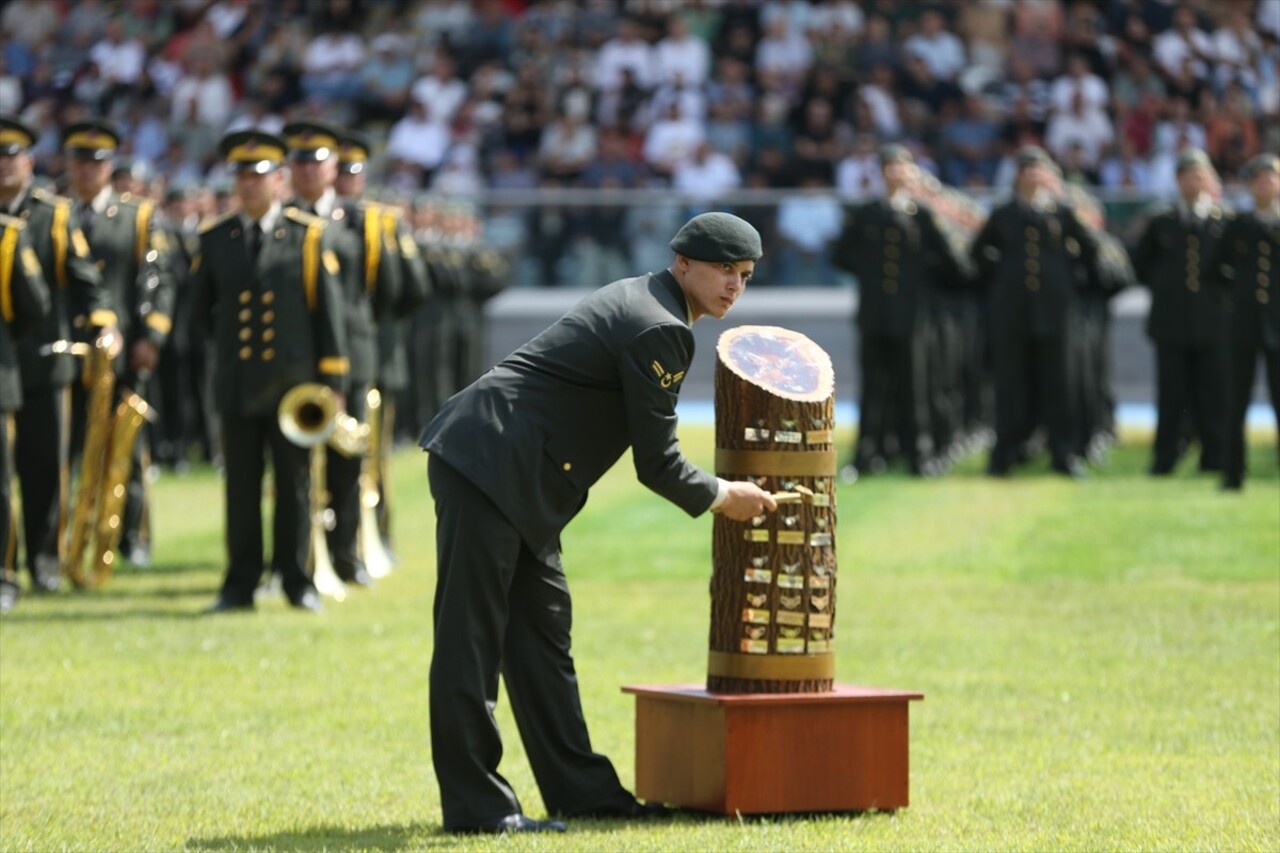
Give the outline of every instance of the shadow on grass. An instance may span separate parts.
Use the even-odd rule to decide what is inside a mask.
[[[294,851],[319,850],[368,850],[387,851],[409,849],[427,849],[457,847],[458,836],[445,834],[439,825],[413,823],[406,825],[390,825],[356,828],[325,826],[259,835],[233,835],[210,838],[194,838],[186,840],[185,849],[191,851],[285,850]]]
[[[17,609],[5,615],[4,619],[7,624],[28,623],[86,623],[98,621],[118,621],[132,619],[183,621],[203,617],[201,611],[194,609],[189,611],[148,607],[126,608],[113,607],[99,611],[73,611],[33,612],[20,604]]]

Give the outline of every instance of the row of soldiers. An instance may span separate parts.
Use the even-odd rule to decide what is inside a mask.
[[[1189,148],[1177,160],[1179,200],[1150,216],[1130,247],[1105,230],[1100,207],[1076,188],[1063,188],[1061,172],[1043,148],[1021,149],[1013,197],[984,216],[971,201],[928,182],[904,146],[888,145],[881,152],[885,196],[848,208],[834,261],[859,280],[861,417],[851,474],[882,471],[899,456],[916,475],[935,476],[966,450],[989,439],[985,425],[995,423],[987,472],[1003,477],[1047,446],[1054,471],[1077,478],[1085,473],[1084,460],[1097,461],[1114,437],[1115,396],[1111,388],[1110,302],[1122,289],[1139,282],[1152,292],[1147,331],[1157,354],[1157,429],[1150,472],[1168,475],[1193,441],[1200,441],[1200,469],[1222,473],[1224,489],[1239,490],[1245,477],[1245,422],[1259,357],[1264,362],[1272,401],[1280,421],[1280,302],[1274,265],[1280,242],[1280,158],[1262,154],[1245,170],[1254,209],[1236,214],[1220,205],[1218,178],[1204,152]]]
[[[269,564],[295,608],[319,610],[309,565],[313,557],[309,452],[285,440],[277,415],[284,392],[309,381],[328,385],[347,414],[362,421],[371,388],[380,392],[382,433],[372,445],[384,451],[398,432],[413,436],[447,397],[482,372],[481,304],[506,284],[507,260],[479,245],[475,216],[454,206],[405,207],[365,200],[370,145],[362,137],[313,122],[292,123],[280,136],[250,130],[226,136],[219,149],[235,182],[226,211],[203,219],[180,194],[161,203],[110,182],[122,139],[112,124],[80,121],[62,132],[70,199],[37,185],[31,151],[37,135],[19,120],[0,116],[0,204],[15,237],[15,266],[50,303],[39,321],[15,315],[9,326],[1,408],[14,414],[13,454],[21,494],[23,555],[35,590],[55,591],[65,570],[69,499],[79,447],[84,440],[86,390],[76,363],[53,344],[74,339],[113,346],[118,400],[132,391],[157,403],[161,417],[148,434],[179,459],[193,434],[225,468],[228,571],[213,612],[250,607],[266,566],[259,508],[267,454],[275,476],[274,556]],[[357,536],[362,461],[330,451],[323,485],[332,511],[326,542],[338,578],[360,587],[371,584]],[[135,442],[118,552],[137,565],[150,562],[147,505],[148,440]],[[0,607],[7,610],[17,602],[18,531],[12,530],[7,472],[0,472],[5,489]],[[380,535],[389,539],[389,498],[384,492],[378,503]],[[19,278],[8,276],[3,294],[19,293]]]

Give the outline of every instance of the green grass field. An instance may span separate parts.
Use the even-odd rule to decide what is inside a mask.
[[[270,599],[256,613],[212,618],[195,615],[213,599],[222,572],[221,487],[211,472],[162,479],[155,488],[156,569],[122,572],[100,591],[25,599],[0,625],[0,850],[395,850],[399,849],[752,850],[779,849],[1280,850],[1280,479],[1273,439],[1256,444],[1244,494],[1221,494],[1214,479],[1187,472],[1164,482],[1145,477],[1146,447],[1119,448],[1105,470],[1078,484],[1034,470],[1005,482],[986,479],[976,458],[942,481],[922,482],[894,475],[840,487],[838,671],[840,681],[921,690],[927,697],[911,709],[911,807],[896,813],[747,820],[683,817],[657,827],[580,820],[565,837],[459,838],[441,834],[428,737],[427,690],[433,582],[433,522],[422,454],[402,450],[394,465],[400,569],[371,592],[358,592],[317,619]],[[575,652],[595,748],[611,756],[626,784],[634,778],[633,699],[618,690],[625,683],[697,682],[705,675],[711,529],[643,490],[624,461],[601,483],[563,543],[576,609]],[[508,748],[503,769],[534,816],[543,808],[506,705],[498,709]],[[683,431],[689,455],[706,465],[712,453],[708,427]]]

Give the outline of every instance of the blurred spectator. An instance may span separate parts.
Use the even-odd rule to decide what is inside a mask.
[[[692,157],[678,165],[674,171],[672,184],[673,188],[697,201],[710,202],[741,187],[741,178],[738,168],[729,156],[714,149],[704,140],[696,148]]]
[[[756,45],[755,66],[758,74],[775,74],[788,88],[798,88],[805,74],[812,64],[812,50],[808,40],[802,34],[791,31],[788,17],[778,16],[766,25],[764,35]]]
[[[835,283],[835,273],[830,261],[830,244],[840,234],[844,214],[839,203],[829,192],[830,186],[817,177],[811,175],[801,181],[800,192],[786,196],[779,202],[777,218],[779,285],[822,285]]]
[[[1083,94],[1077,93],[1072,98],[1069,109],[1056,111],[1051,117],[1046,128],[1045,143],[1050,152],[1060,160],[1065,160],[1069,152],[1075,152],[1083,168],[1092,171],[1099,165],[1102,152],[1114,139],[1114,130],[1105,112],[1100,109],[1088,109]]]
[[[557,117],[556,121],[543,131],[537,157],[537,162],[542,175],[557,178],[566,185],[572,185],[597,154],[597,140],[595,128],[585,122],[585,115],[572,111],[564,111]]]
[[[302,59],[301,87],[304,94],[327,102],[342,101],[354,101],[360,94],[360,73],[365,57],[364,41],[357,33],[335,29],[324,31],[315,36],[308,45]]]
[[[172,120],[176,127],[199,126],[215,142],[232,115],[234,103],[234,95],[230,84],[225,75],[213,67],[211,56],[197,53],[191,56],[187,64],[187,73],[178,80],[172,94]]]
[[[1112,79],[1110,93],[1112,102],[1118,106],[1133,107],[1139,104],[1146,95],[1153,95],[1159,99],[1164,99],[1166,92],[1166,86],[1159,76],[1152,71],[1151,63],[1145,55],[1134,54],[1125,61]]]
[[[933,75],[941,80],[953,80],[966,65],[966,56],[964,46],[958,37],[945,29],[945,21],[937,11],[930,9],[921,14],[919,31],[905,41],[904,50],[907,54],[921,58],[929,67]]]
[[[257,129],[272,133],[278,133],[282,130],[284,123],[283,117],[276,113],[270,111],[265,101],[257,98],[248,98],[241,102],[240,107],[236,114],[227,125],[226,132],[249,129]]]
[[[1207,136],[1202,125],[1194,120],[1190,103],[1185,98],[1175,97],[1169,101],[1165,119],[1157,123],[1153,136],[1153,146],[1156,154],[1171,155],[1189,147],[1203,150],[1207,143]]]
[[[632,70],[628,68],[622,70],[622,82],[619,88],[603,91],[599,98],[596,116],[599,124],[613,126],[622,126],[638,131],[645,129],[649,123],[651,110],[649,91],[639,85]]]
[[[989,185],[993,178],[997,162],[997,145],[1001,128],[988,115],[984,103],[978,96],[970,95],[963,100],[963,110],[960,115],[944,123],[940,139],[942,146],[942,164],[944,180],[955,185],[969,184],[974,177],[979,178],[982,186]]]
[[[666,114],[666,105],[672,102],[678,102],[681,115],[700,122],[704,120],[707,112],[707,99],[700,85],[688,84],[678,71],[670,82],[662,84],[654,91],[650,104],[653,116]]]
[[[11,39],[22,45],[34,55],[53,36],[60,26],[59,13],[56,5],[45,0],[11,0],[0,13],[0,28],[7,43]]]
[[[901,89],[902,96],[906,99],[915,100],[923,104],[930,116],[941,116],[952,112],[951,107],[958,105],[962,98],[962,91],[952,83],[938,78],[934,75],[929,64],[917,55],[912,55],[907,58],[907,73],[903,79]]]
[[[871,75],[876,67],[883,66],[895,72],[899,65],[899,52],[896,44],[893,40],[888,19],[880,15],[873,15],[867,18],[866,30],[857,52],[855,67],[859,77],[864,79]]]
[[[1213,54],[1217,62],[1215,83],[1220,89],[1233,81],[1240,82],[1247,90],[1256,91],[1259,83],[1256,67],[1263,54],[1264,48],[1261,38],[1251,25],[1247,7],[1243,4],[1233,4],[1226,12],[1224,24],[1215,31],[1213,38]],[[1280,4],[1271,4],[1276,7],[1280,15]],[[1260,2],[1259,7],[1267,5]]]
[[[853,198],[862,198],[880,194],[884,188],[881,168],[875,138],[867,134],[860,134],[854,140],[847,154],[837,163],[835,187],[841,195]]]
[[[1107,107],[1109,96],[1107,84],[1098,76],[1091,71],[1084,55],[1077,53],[1069,57],[1067,64],[1067,73],[1055,80],[1052,86],[1050,101],[1053,109],[1063,111],[1071,109],[1075,97],[1079,95],[1086,111],[1101,110]]]
[[[1213,53],[1213,44],[1208,35],[1197,26],[1195,12],[1189,5],[1180,5],[1173,14],[1173,28],[1160,34],[1153,41],[1153,53],[1158,64],[1167,76],[1176,76],[1181,72],[1184,61],[1189,61],[1192,74],[1199,79],[1206,78]]]
[[[112,104],[118,97],[128,96],[141,79],[145,67],[146,53],[142,43],[135,38],[126,38],[122,20],[117,16],[113,16],[105,23],[104,38],[93,46],[89,55],[106,87],[105,95],[101,103],[101,112],[106,113],[110,112]]]
[[[456,144],[448,149],[439,168],[435,171],[429,184],[433,190],[448,195],[464,195],[473,194],[484,188],[484,180],[479,171],[477,153],[470,144]]]
[[[1222,173],[1228,175],[1237,175],[1246,162],[1261,150],[1259,131],[1247,96],[1238,82],[1232,82],[1228,88],[1222,102],[1204,113],[1207,117],[1205,125],[1206,137],[1205,151],[1216,164]]]
[[[25,101],[21,78],[9,72],[6,58],[0,53],[0,113],[15,114],[20,111]]]
[[[1007,78],[1000,88],[1002,107],[1006,113],[1012,112],[1020,99],[1026,102],[1026,115],[1035,121],[1043,122],[1048,114],[1051,102],[1050,86],[1044,81],[1036,77],[1031,63],[1024,58],[1014,57],[1009,60]],[[1069,97],[1065,103],[1069,104]]]
[[[699,122],[689,119],[682,114],[678,103],[672,101],[663,117],[653,122],[646,135],[643,148],[643,157],[655,173],[662,176],[670,176],[678,165],[690,157],[705,137],[703,127]]]
[[[467,84],[457,76],[457,67],[453,57],[443,50],[436,50],[431,71],[413,83],[411,91],[412,97],[427,106],[432,114],[441,121],[447,123],[452,121],[455,113],[467,97],[468,90]]]
[[[887,63],[879,63],[871,70],[871,79],[859,88],[857,97],[868,109],[874,130],[881,140],[893,140],[900,136],[902,128],[898,105],[895,95],[895,87],[893,71]]]
[[[691,33],[688,23],[682,14],[676,13],[669,18],[667,35],[654,46],[652,57],[655,83],[674,83],[679,78],[686,84],[696,87],[706,83],[710,69],[710,53],[707,43]]]
[[[1050,77],[1060,72],[1061,38],[1063,26],[1063,15],[1061,5],[1051,2],[1020,2],[1014,8],[1014,37],[1010,46],[1010,58],[1018,58],[1029,62],[1036,77]]]
[[[1118,152],[1107,158],[1103,163],[1100,170],[1100,182],[1104,187],[1127,189],[1139,192],[1148,192],[1151,187],[1151,175],[1147,163],[1139,157],[1131,141],[1121,136],[1118,142]]]
[[[429,177],[442,161],[450,141],[449,127],[430,113],[428,109],[421,101],[411,100],[408,111],[405,116],[395,123],[391,128],[386,151],[387,157],[420,167],[423,177]]]
[[[623,18],[617,23],[617,35],[603,44],[598,52],[596,78],[598,87],[605,91],[615,91],[623,86],[624,80],[624,71],[629,71],[636,85],[643,89],[651,88],[655,80],[654,66],[651,47],[641,38],[639,29],[634,20]]]
[[[537,67],[530,63],[518,67],[515,82],[505,95],[501,122],[504,144],[520,158],[532,156],[540,142],[542,129],[550,119],[551,114],[545,90],[537,73]]]
[[[817,99],[807,102],[803,121],[795,136],[793,144],[796,174],[801,181],[811,177],[819,179],[823,184],[831,185],[834,179],[835,166],[847,142],[847,133],[843,140],[834,120],[832,105],[828,100]]]
[[[431,0],[431,2],[419,3],[412,19],[412,27],[423,39],[427,47],[434,48],[444,41],[450,44],[456,44],[464,37],[473,20],[472,4],[467,0]]]
[[[361,123],[393,120],[404,113],[414,81],[415,70],[413,61],[406,53],[404,40],[399,34],[387,32],[377,36],[369,43],[372,55],[362,68],[360,74],[361,91],[359,117]]]

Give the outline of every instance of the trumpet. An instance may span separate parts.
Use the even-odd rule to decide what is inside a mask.
[[[310,449],[310,527],[312,579],[319,593],[343,602],[347,595],[346,586],[335,573],[325,534],[334,527],[334,511],[327,507],[328,497],[325,491],[325,447],[330,446],[343,455],[353,458],[367,453],[369,446],[369,428],[339,410],[337,395],[326,386],[316,383],[305,383],[288,390],[278,406],[278,421],[282,434],[294,445]]]

